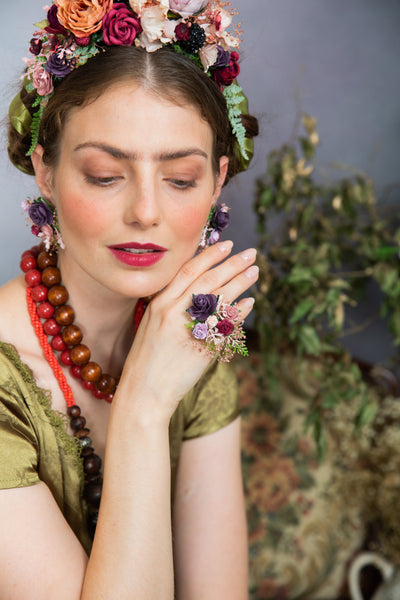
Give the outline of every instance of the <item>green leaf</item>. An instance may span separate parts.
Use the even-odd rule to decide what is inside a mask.
[[[315,329],[307,325],[303,325],[299,330],[299,342],[305,352],[311,355],[316,356],[320,354],[321,350],[321,343],[318,335]]]
[[[293,312],[292,316],[289,321],[289,324],[293,324],[297,322],[303,318],[313,307],[314,304],[312,300],[308,299],[304,299],[298,304]]]

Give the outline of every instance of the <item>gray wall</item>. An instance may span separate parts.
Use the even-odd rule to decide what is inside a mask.
[[[254,224],[252,209],[254,179],[264,172],[268,150],[280,145],[289,138],[298,106],[318,119],[318,128],[322,142],[318,156],[322,166],[336,160],[370,173],[379,189],[399,179],[400,131],[400,38],[399,34],[400,0],[232,0],[239,10],[244,36],[241,52],[242,72],[239,79],[251,102],[251,110],[261,121],[261,134],[256,143],[256,157],[249,171],[242,175],[225,190],[224,198],[232,207],[231,235],[238,250],[255,243]],[[34,179],[20,173],[7,162],[4,139],[0,154],[0,176],[2,184],[2,208],[0,223],[0,284],[17,274],[20,253],[35,241],[24,224],[20,204],[25,196],[35,194]],[[27,55],[27,47],[34,28],[32,24],[43,18],[42,0],[18,0],[0,8],[0,45],[2,68],[0,72],[0,114],[5,116],[23,65],[21,58]]]

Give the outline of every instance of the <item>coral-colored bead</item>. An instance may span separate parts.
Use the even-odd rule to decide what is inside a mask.
[[[53,317],[55,309],[54,308],[49,302],[43,302],[43,303],[37,306],[37,313],[39,317],[45,319],[49,319]]]
[[[71,374],[77,379],[81,379],[81,367],[77,365],[73,365],[71,368]],[[71,359],[72,361],[72,358]]]
[[[66,303],[69,296],[66,288],[62,285],[55,285],[50,288],[48,292],[48,298],[49,302],[55,306],[58,306]]]
[[[25,274],[25,280],[27,284],[29,287],[33,287],[40,284],[41,282],[41,274],[39,270],[33,269],[32,269]]]
[[[82,368],[82,373],[81,375],[83,379],[89,382],[96,382],[100,379],[102,375],[102,371],[101,368],[97,363],[93,362],[89,362],[87,365]]]
[[[95,388],[95,386],[94,382],[88,381],[82,378],[82,381],[81,382],[83,387],[88,390],[91,391]],[[83,372],[83,368],[84,368],[83,366],[82,370]],[[82,375],[80,376],[82,377]]]
[[[48,299],[47,298],[48,291],[47,287],[42,284],[40,284],[32,288],[32,297],[34,301],[38,302],[42,302]]]
[[[20,267],[23,272],[26,273],[30,270],[36,268],[37,264],[36,260],[34,256],[29,255],[23,257],[20,262]]]
[[[66,350],[65,350],[61,353],[60,358],[61,361],[64,365],[69,366],[73,365],[72,359],[70,355],[70,351],[68,349]]]
[[[26,256],[36,257],[35,253],[31,250],[27,250],[23,252],[21,256],[21,259],[25,257]]]
[[[56,266],[57,264],[57,256],[55,253],[51,253],[46,251],[41,251],[37,258],[37,262],[40,269],[44,270],[46,267],[51,266]]]
[[[60,272],[58,268],[53,266],[49,266],[44,269],[41,276],[42,280],[42,281],[47,287],[51,287],[59,284],[61,280],[61,276]]]
[[[111,376],[107,374],[103,374],[101,378],[97,381],[96,386],[99,391],[106,394],[114,392],[116,385],[115,379]]]
[[[69,325],[63,329],[62,336],[65,343],[69,346],[74,346],[78,345],[82,341],[83,335],[79,327],[75,325]]]
[[[67,413],[71,418],[75,418],[81,415],[80,407],[77,405],[72,405],[67,408]]]
[[[51,342],[51,346],[52,346],[54,350],[58,351],[62,351],[66,349],[67,348],[65,343],[62,338],[62,336],[58,334],[59,335],[54,336]]]
[[[71,357],[74,363],[80,366],[84,366],[89,362],[90,358],[90,351],[88,347],[82,344],[78,344],[80,345],[74,346],[71,350]]]
[[[75,316],[74,311],[72,307],[68,305],[64,305],[66,306],[60,306],[56,308],[55,314],[55,318],[57,322],[61,325],[68,325],[72,324]]]
[[[48,335],[53,336],[57,335],[60,331],[61,327],[57,323],[54,318],[51,318],[46,321],[45,321],[43,325],[43,329],[47,336]]]

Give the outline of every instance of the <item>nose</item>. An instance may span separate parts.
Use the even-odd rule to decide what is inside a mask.
[[[156,179],[148,174],[143,174],[134,178],[127,192],[126,204],[124,214],[124,221],[129,225],[135,225],[145,229],[159,225],[161,217],[159,199],[157,191]]]

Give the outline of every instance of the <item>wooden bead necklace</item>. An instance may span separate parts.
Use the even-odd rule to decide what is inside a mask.
[[[88,527],[89,533],[93,539],[96,526],[102,490],[101,459],[94,451],[85,418],[76,404],[71,388],[55,355],[55,351],[60,353],[59,359],[62,365],[70,367],[71,374],[81,381],[83,388],[90,391],[97,398],[112,402],[118,379],[104,373],[98,364],[90,360],[90,349],[82,343],[83,335],[79,327],[73,324],[75,316],[73,309],[67,304],[68,292],[61,282],[61,274],[57,266],[57,254],[47,251],[41,246],[36,246],[22,253],[20,266],[25,275],[27,286],[27,304],[32,324],[47,361],[52,369],[65,399],[71,428],[75,437],[81,448],[85,481],[83,495],[88,505]],[[134,316],[134,334],[138,328],[146,306],[141,298],[136,304]]]

